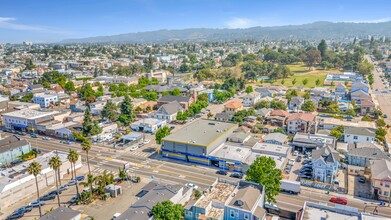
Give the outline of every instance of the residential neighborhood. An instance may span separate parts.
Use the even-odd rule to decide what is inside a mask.
[[[318,22],[300,25],[251,27],[259,22],[239,17],[226,28],[165,29],[154,31],[74,39],[60,39],[48,42],[28,39],[36,35],[24,36],[25,40],[14,42],[1,34],[0,42],[0,219],[41,219],[78,220],[82,219],[165,220],[254,220],[299,219],[391,219],[391,131],[391,33],[388,29],[390,22]],[[16,31],[61,32],[65,37],[74,35],[50,27],[21,25],[15,17],[0,17],[0,29]],[[144,17],[156,13],[161,17],[154,17],[155,22],[167,19],[168,13],[158,13],[158,3],[152,1]],[[186,6],[191,12],[195,3],[167,3],[166,7]],[[99,20],[103,25],[115,14],[102,12]],[[223,13],[226,4],[219,2],[219,8],[205,17]],[[178,22],[189,14],[178,9],[175,17]],[[66,17],[75,14],[64,1],[64,9],[70,14],[58,13]],[[121,14],[130,12],[124,9],[117,14],[133,24],[133,19]],[[82,3],[75,3],[74,10],[81,8],[88,11]],[[141,16],[138,25],[150,22]],[[228,16],[233,13],[231,9],[224,12]],[[211,5],[205,1],[205,11]],[[247,5],[235,2],[236,7]],[[49,4],[48,11],[56,11]],[[91,10],[98,6],[91,4]]]

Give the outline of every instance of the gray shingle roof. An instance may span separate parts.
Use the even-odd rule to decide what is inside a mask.
[[[385,159],[389,160],[390,159],[385,153],[385,152],[376,147],[360,147],[362,148],[357,148],[349,149],[348,151],[348,155],[351,156],[357,156],[372,159],[372,160]]]
[[[48,213],[39,218],[39,220],[70,220],[74,219],[79,215],[81,215],[81,212],[65,207],[61,206]]]
[[[264,138],[263,136],[263,140],[266,142],[267,141],[277,141],[283,143],[286,141],[288,136],[284,134],[277,132],[275,133],[271,133],[267,135]]]
[[[13,136],[9,136],[3,139],[0,139],[0,153],[6,152],[15,148],[21,147],[30,144],[24,139],[22,139],[15,135],[11,135]]]
[[[175,101],[168,103],[161,106],[158,111],[163,110],[168,114],[171,115],[176,113],[181,110],[183,110],[182,106],[176,101]]]
[[[373,129],[368,128],[354,127],[346,127],[344,131],[344,135],[345,134],[359,135],[366,136],[375,137],[375,132],[377,132]]]
[[[331,148],[327,146],[325,147],[323,147],[317,150],[312,151],[312,157],[314,161],[320,158],[321,158],[326,162],[334,163],[334,162],[338,161],[339,157],[339,156],[338,152],[337,152]]]
[[[371,168],[372,178],[375,179],[381,179],[379,180],[386,179],[391,179],[391,162],[388,160],[375,160],[371,162]]]
[[[158,102],[169,102],[178,101],[179,103],[182,102],[188,102],[190,101],[190,97],[184,96],[175,96],[167,95],[169,96],[164,96],[158,99]]]

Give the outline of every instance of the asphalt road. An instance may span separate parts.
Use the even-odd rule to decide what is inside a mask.
[[[130,152],[116,151],[102,147],[94,146],[89,153],[92,172],[98,174],[104,170],[107,170],[113,173],[118,172],[118,168],[127,163],[130,164],[128,171],[129,174],[140,176],[147,178],[153,178],[158,181],[163,181],[167,182],[184,184],[189,183],[193,183],[197,185],[202,189],[206,189],[215,181],[217,177],[221,177],[231,179],[230,177],[226,177],[215,174],[216,170],[210,167],[206,167],[162,158],[158,155],[153,155],[150,157],[142,157],[131,154]],[[297,211],[302,208],[305,201],[333,204],[327,201],[333,196],[338,196],[337,194],[327,195],[323,192],[318,190],[303,187],[301,194],[295,195],[281,194],[277,196],[277,205],[281,208],[293,211]],[[43,141],[25,136],[34,146],[37,140],[40,149],[44,152],[54,150],[66,151],[70,148],[76,150],[85,158],[85,154],[81,150],[81,146],[78,144],[67,145],[61,143],[57,140]],[[371,202],[358,198],[354,198],[350,196],[345,196],[348,200],[348,205],[363,211],[365,206]],[[391,208],[387,207],[378,207],[378,214],[384,216],[391,217]],[[366,212],[372,212],[373,208],[367,208]]]

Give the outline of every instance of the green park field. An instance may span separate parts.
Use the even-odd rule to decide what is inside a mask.
[[[323,86],[323,83],[328,73],[332,72],[333,73],[341,73],[341,71],[337,69],[331,69],[327,70],[321,69],[316,69],[312,68],[310,71],[309,68],[303,64],[294,64],[292,65],[287,65],[290,69],[293,74],[293,76],[289,77],[289,78],[277,80],[277,81],[272,84],[282,84],[283,80],[285,81],[283,85],[287,87],[297,87],[312,88],[316,87],[316,81],[319,79],[320,82],[318,86],[321,87]],[[304,79],[308,79],[308,83],[304,86],[303,81]],[[293,85],[292,80],[296,79],[296,83]]]

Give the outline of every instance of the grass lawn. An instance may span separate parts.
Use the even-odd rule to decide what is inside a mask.
[[[303,64],[296,64],[292,65],[287,65],[290,69],[293,74],[294,75],[290,77],[285,79],[285,81],[284,86],[289,87],[296,87],[313,88],[317,85],[315,83],[318,78],[320,81],[319,87],[320,86],[321,88],[326,77],[329,72],[336,73],[341,73],[341,71],[337,69],[331,69],[327,70],[319,69],[314,69],[309,70],[308,67]],[[304,86],[302,82],[304,79],[308,79],[308,83]],[[281,84],[282,79],[280,79],[273,83],[274,84]],[[293,86],[292,82],[295,78],[297,83]],[[265,83],[263,84],[267,84],[269,83]]]

